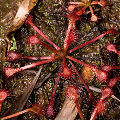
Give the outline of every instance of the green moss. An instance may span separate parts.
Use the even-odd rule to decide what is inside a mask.
[[[17,50],[17,48],[16,41],[14,36],[12,36],[12,39],[10,41],[12,45],[10,49],[11,50]]]

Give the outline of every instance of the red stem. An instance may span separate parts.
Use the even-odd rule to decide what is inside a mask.
[[[120,77],[116,77],[111,79],[110,78],[108,85],[108,86],[112,88],[117,82],[118,81],[120,81]]]
[[[81,119],[82,120],[84,120],[83,114],[81,110],[77,101],[77,99],[75,102],[79,115]]]
[[[59,57],[57,57],[53,59],[49,59],[47,60],[41,61],[34,63],[33,63],[29,65],[27,65],[23,67],[21,67],[21,71],[27,69],[40,65],[44,64],[55,61],[56,60],[61,58]]]
[[[111,66],[111,69],[120,69],[120,66]]]
[[[25,113],[29,111],[31,111],[31,109],[29,108],[27,109],[26,109],[17,113],[11,115],[1,118],[1,120],[4,120],[9,119],[14,117]]]
[[[59,80],[61,75],[62,67],[60,67],[56,81],[52,95],[51,94],[50,105],[54,106],[53,105],[54,97],[57,87]]]
[[[98,112],[97,114],[97,108],[95,108],[90,119],[91,120],[95,120],[97,116]]]
[[[38,57],[34,57],[26,56],[21,57],[25,59],[36,60],[40,60],[51,59],[51,56]]]
[[[65,53],[67,51],[69,44],[68,45],[69,41],[68,43],[70,32],[71,32],[72,24],[69,20],[68,30],[67,28],[66,36],[64,42],[64,47]]]
[[[89,6],[89,7],[91,14],[94,14],[94,12],[91,6]]]
[[[120,69],[120,66],[103,66],[102,69],[103,71],[108,72],[112,70],[113,69]]]
[[[95,38],[91,40],[80,45],[70,50],[69,49],[69,53],[71,53],[81,48],[94,42],[104,36],[110,33],[111,33],[115,34],[114,30],[111,30],[107,31]]]
[[[60,53],[56,50],[52,48],[40,40],[39,43],[40,44],[51,51],[57,54],[58,54]]]
[[[0,111],[1,113],[2,103],[2,102],[0,102]]]
[[[93,69],[93,68],[96,69],[97,69],[97,68],[89,65],[81,61],[74,58],[70,56],[67,56],[65,57],[73,61],[85,66],[90,68]]]
[[[49,43],[55,48],[57,49],[55,50],[60,50],[60,48],[56,45],[48,38],[35,26],[32,22],[28,20],[27,23],[29,23],[41,36]]]
[[[33,63],[29,65],[27,65],[23,67],[17,68],[5,67],[4,71],[7,78],[8,78],[15,74],[16,73],[24,70],[30,68],[40,65],[47,63],[52,62],[56,60],[59,60],[60,59],[59,55],[58,57],[52,58],[47,60],[41,61],[34,63]]]
[[[79,78],[83,83],[89,94],[90,99],[92,100],[93,98],[91,91],[90,92],[89,88],[82,77],[81,76],[78,71],[74,65],[71,61],[69,61],[72,66],[73,70],[75,70],[76,74],[80,77]]]
[[[103,113],[105,109],[105,104],[101,98],[100,100],[97,104],[91,116],[90,120],[95,120],[98,114]]]

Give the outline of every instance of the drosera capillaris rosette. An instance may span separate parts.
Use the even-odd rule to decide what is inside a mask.
[[[33,35],[28,38],[28,44],[38,44],[42,46],[51,52],[52,53],[48,56],[33,57],[16,54],[14,52],[14,55],[18,55],[18,57],[11,59],[13,61],[21,58],[24,59],[38,60],[37,62],[17,68],[11,67],[5,67],[4,71],[7,78],[8,78],[21,71],[35,67],[39,65],[41,65],[46,64],[51,62],[55,65],[54,61],[60,61],[60,66],[62,66],[62,68],[60,71],[60,75],[58,71],[58,76],[56,80],[56,83],[54,87],[53,93],[50,100],[50,104],[48,106],[48,115],[54,115],[53,105],[55,97],[54,99],[54,97],[58,82],[60,78],[66,79],[71,78],[72,78],[74,69],[71,70],[71,69],[68,63],[69,63],[70,60],[80,64],[84,66],[86,66],[90,68],[94,71],[96,76],[100,83],[101,82],[106,82],[106,80],[108,77],[108,73],[94,66],[92,66],[74,58],[75,57],[71,57],[71,53],[75,54],[73,52],[94,42],[105,36],[105,35],[113,33],[114,35],[115,31],[113,30],[109,30],[105,32],[97,37],[74,48],[69,48],[69,45],[73,43],[75,39],[75,35],[74,32],[76,31],[76,27],[75,24],[78,19],[79,21],[80,15],[84,14],[83,13],[83,9],[79,9],[74,11],[73,12],[73,13],[69,13],[68,12],[67,17],[69,20],[68,27],[66,31],[66,35],[62,47],[59,47],[50,40],[47,36],[43,34],[42,30],[39,30],[34,24],[31,16],[28,17],[25,23],[28,25],[29,25],[36,31],[37,31],[40,36],[45,39],[45,42],[44,42],[40,39],[37,38],[37,36]],[[85,82],[82,81],[86,88],[89,93],[89,96],[92,96]],[[74,73],[79,76],[75,71]],[[84,119],[83,117],[80,118]],[[74,12],[76,14],[73,14]],[[79,112],[79,109],[78,110]],[[80,115],[80,112],[79,113]]]

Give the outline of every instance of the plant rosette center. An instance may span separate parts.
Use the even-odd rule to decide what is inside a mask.
[[[58,50],[58,55],[61,59],[65,59],[67,55],[67,54],[64,50],[60,50],[59,52]]]

